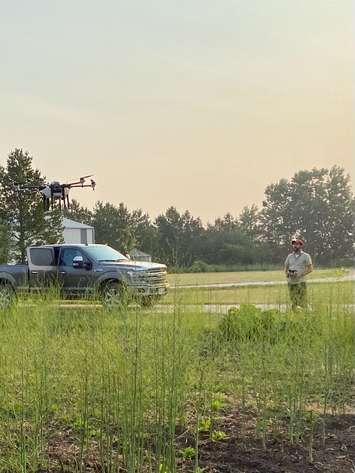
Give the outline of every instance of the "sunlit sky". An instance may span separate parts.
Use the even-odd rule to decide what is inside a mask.
[[[154,216],[173,204],[180,210],[188,209],[206,221],[229,212],[237,215],[244,205],[261,204],[265,187],[283,177],[289,178],[299,169],[342,165],[355,179],[354,148],[354,13],[351,0],[139,0],[21,0],[13,2],[0,0],[0,163],[4,164],[8,154],[14,147],[22,147],[34,156],[34,163],[50,179],[69,179],[93,172],[98,183],[96,191],[73,191],[71,195],[90,207],[98,200],[126,203],[129,208],[141,208]]]

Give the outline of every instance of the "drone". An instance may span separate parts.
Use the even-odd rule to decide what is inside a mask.
[[[69,193],[72,188],[92,188],[94,191],[97,183],[92,179],[93,175],[82,176],[78,181],[61,184],[59,181],[45,182],[35,185],[27,184],[19,184],[14,187],[19,192],[23,191],[36,192],[41,194],[43,201],[44,210],[47,211],[54,208],[56,203],[59,202],[59,207],[61,210],[63,202],[64,209],[70,209],[70,204]],[[87,179],[90,179],[90,183],[87,183]]]

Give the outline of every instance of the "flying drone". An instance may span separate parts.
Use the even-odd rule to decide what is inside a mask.
[[[16,186],[16,191],[27,191],[40,193],[42,196],[44,208],[47,211],[54,207],[56,202],[59,202],[59,207],[62,208],[62,202],[65,209],[70,208],[70,204],[69,193],[72,188],[92,188],[94,191],[97,183],[93,180],[91,175],[81,177],[78,181],[62,184],[58,181],[49,182],[44,182],[36,185],[26,184]],[[86,183],[88,178],[90,179],[90,183]]]

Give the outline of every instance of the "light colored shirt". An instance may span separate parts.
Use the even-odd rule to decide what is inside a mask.
[[[286,270],[294,270],[298,272],[296,277],[288,277],[288,282],[291,284],[296,284],[305,281],[305,277],[304,273],[306,269],[306,267],[312,265],[312,261],[311,257],[308,253],[302,251],[299,253],[294,252],[288,255],[285,261],[285,266]]]

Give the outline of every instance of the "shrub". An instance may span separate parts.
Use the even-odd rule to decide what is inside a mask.
[[[286,333],[294,324],[304,326],[304,321],[310,318],[306,314],[304,317],[300,316],[296,320],[286,317],[275,309],[267,310],[263,310],[251,305],[241,305],[241,308],[231,308],[226,315],[224,315],[218,327],[218,339],[223,342],[262,341],[266,341],[270,343],[275,343],[279,337]],[[312,324],[311,319],[307,322]]]
[[[189,269],[189,272],[194,273],[198,273],[209,272],[210,270],[210,268],[208,264],[203,261],[199,260],[196,260],[191,266]]]

